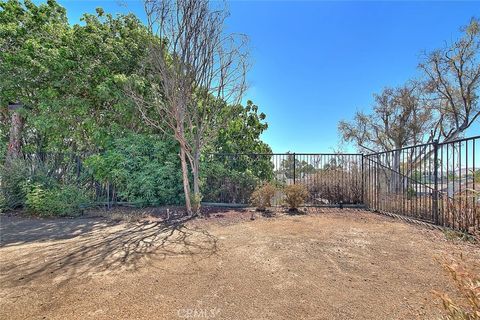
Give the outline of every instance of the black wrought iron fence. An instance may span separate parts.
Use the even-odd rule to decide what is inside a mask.
[[[390,151],[369,154],[364,156],[364,200],[366,205],[369,209],[397,214],[460,230],[480,230],[480,157],[478,152],[480,136],[448,142],[423,144]]]
[[[273,200],[273,205],[283,205],[283,187],[294,184],[303,184],[307,189],[309,194],[306,205],[353,204],[362,204],[362,154],[308,154],[288,153],[280,154],[271,154],[209,154],[204,157],[203,179],[204,183],[203,194],[203,200],[207,202],[237,204],[248,204],[252,193],[257,186],[267,182],[271,183],[276,186],[277,192]]]
[[[201,190],[204,202],[248,205],[253,191],[260,185],[267,182],[273,184],[277,191],[273,200],[273,206],[283,205],[283,190],[287,185],[302,184],[308,189],[307,205],[314,206],[344,204],[361,204],[371,210],[396,214],[460,230],[480,230],[480,135],[450,142],[422,144],[389,151],[367,154],[327,154],[285,153],[253,154],[249,153],[231,154],[204,154],[201,163]],[[36,153],[23,156],[25,165],[31,177],[54,179],[61,185],[76,185],[89,194],[93,203],[109,206],[123,202],[138,205],[175,204],[181,203],[181,183],[179,179],[162,179],[160,174],[158,179],[149,179],[143,187],[141,178],[132,185],[142,185],[143,190],[131,190],[128,177],[136,176],[135,172],[116,175],[100,166],[85,167],[85,155],[53,153]],[[139,202],[137,193],[148,193],[151,187],[159,189],[147,201]],[[178,172],[176,165],[168,161],[158,166],[169,166],[171,172]],[[139,162],[155,161],[156,157],[143,158]],[[5,182],[0,176],[0,185],[4,186]],[[126,166],[121,172],[128,170]]]

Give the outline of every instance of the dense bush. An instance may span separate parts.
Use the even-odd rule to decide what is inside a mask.
[[[96,180],[105,183],[109,182],[113,185],[119,201],[124,201],[134,203],[140,206],[171,204],[183,203],[183,190],[181,173],[178,154],[178,148],[174,142],[154,135],[130,134],[126,137],[117,139],[109,146],[105,152],[88,157],[84,162],[84,164]]]
[[[81,212],[82,208],[90,203],[90,197],[79,187],[71,185],[60,185],[53,188],[49,188],[39,184],[34,184],[25,186],[26,201],[25,202],[26,207],[31,213],[40,215],[41,216],[68,216],[77,215]]]
[[[244,204],[249,203],[251,195],[260,181],[251,170],[247,169],[243,171],[238,171],[229,167],[223,163],[216,161],[204,162],[201,173],[202,181],[202,188],[203,200],[207,202],[213,202],[236,203]]]
[[[18,208],[23,206],[25,202],[25,195],[24,186],[30,176],[27,164],[22,160],[17,160],[7,164],[3,165],[0,170],[0,184],[1,188],[0,201],[0,210],[3,211]]]
[[[275,194],[276,190],[276,189],[273,185],[269,183],[265,183],[264,185],[258,186],[252,194],[251,199],[251,204],[257,208],[257,210],[261,211],[265,211],[268,207],[271,207],[271,201]]]
[[[288,206],[290,210],[295,211],[293,210],[298,210],[299,207],[303,205],[309,194],[307,189],[304,185],[300,184],[293,184],[295,185],[290,185],[286,186],[284,190],[285,196],[285,202]]]

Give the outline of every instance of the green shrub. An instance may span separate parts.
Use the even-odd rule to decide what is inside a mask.
[[[252,171],[248,169],[241,171],[230,168],[225,164],[215,161],[213,161],[204,163],[201,172],[203,201],[210,202],[239,203],[244,204],[249,203],[251,195],[255,188],[259,183],[260,179],[255,176]]]
[[[4,165],[0,169],[0,184],[1,188],[0,201],[0,211],[4,211],[18,208],[23,206],[25,202],[25,195],[24,186],[29,179],[29,172],[27,164],[22,160],[16,160]]]
[[[290,185],[286,187],[285,187],[284,191],[285,195],[285,202],[288,206],[290,210],[298,210],[298,208],[302,205],[303,205],[309,194],[307,189],[304,185],[300,184],[293,184],[295,185]]]
[[[86,193],[81,189],[75,186],[69,185],[57,186],[50,189],[40,184],[33,184],[25,186],[26,192],[26,198],[25,205],[29,212],[42,216],[68,216],[77,215],[81,212],[82,206],[87,205],[90,201]]]
[[[105,183],[110,182],[114,187],[119,201],[125,201],[141,206],[172,204],[178,204],[183,202],[183,186],[178,154],[178,146],[173,142],[166,141],[158,136],[150,136],[139,134],[130,134],[125,137],[116,139],[113,143],[104,153],[90,156],[83,163],[96,180]]]
[[[269,183],[265,183],[264,185],[258,186],[252,194],[251,199],[251,204],[257,208],[257,210],[261,211],[265,211],[267,207],[271,207],[271,203],[272,199],[275,195],[276,189],[273,185]]]

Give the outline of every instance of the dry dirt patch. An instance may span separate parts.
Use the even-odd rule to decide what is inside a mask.
[[[304,319],[430,319],[440,316],[439,304],[430,291],[438,288],[454,293],[451,282],[435,258],[462,251],[469,259],[480,259],[478,247],[462,243],[456,244],[445,241],[442,233],[362,211],[330,211],[302,216],[280,216],[249,221],[249,212],[220,214],[204,220],[196,220],[181,224],[166,224],[156,221],[125,223],[96,219],[35,220],[3,217],[1,225],[2,244],[0,248],[0,318],[5,319]]]

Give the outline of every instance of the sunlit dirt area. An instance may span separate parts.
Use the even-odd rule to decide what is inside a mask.
[[[250,211],[215,213],[204,219],[197,219],[181,223],[166,223],[154,218],[128,222],[101,218],[53,219],[51,220],[1,217],[0,276],[0,319],[396,319],[435,319],[442,313],[440,302],[431,291],[445,291],[455,296],[455,287],[441,264],[441,260],[462,253],[466,259],[480,259],[480,250],[475,244],[459,241],[447,241],[442,231],[429,229],[365,211],[329,209],[303,215],[278,214],[268,218],[257,214],[255,221],[250,221]]]

